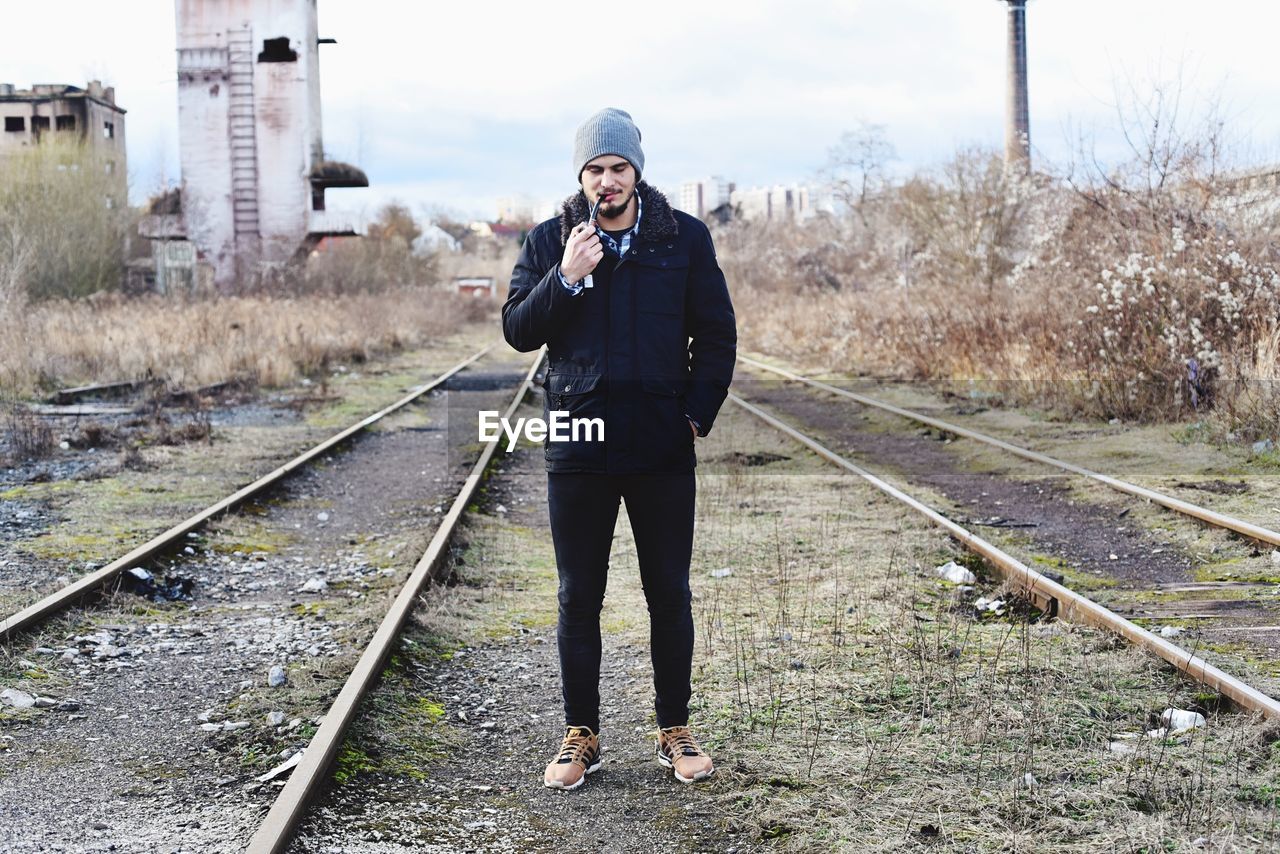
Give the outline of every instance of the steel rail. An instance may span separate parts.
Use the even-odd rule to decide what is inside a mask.
[[[1217,668],[1190,652],[1152,633],[1085,597],[1053,581],[899,489],[834,452],[770,414],[731,393],[728,398],[739,406],[834,464],[861,477],[878,489],[915,510],[945,530],[965,547],[983,557],[1000,571],[1007,581],[1033,598],[1048,602],[1049,610],[1066,619],[1100,627],[1114,632],[1171,664],[1195,680],[1228,697],[1243,708],[1259,712],[1270,719],[1280,719],[1280,702]]]
[[[443,518],[426,550],[400,591],[307,747],[304,755],[246,848],[247,854],[273,854],[284,850],[298,821],[302,818],[311,795],[321,782],[363,698],[376,680],[394,641],[427,579],[434,576],[455,528],[481,481],[499,443],[490,441],[486,446],[447,513]],[[541,351],[502,417],[509,419],[522,403],[543,360]]]
[[[490,344],[390,405],[366,417],[237,491],[156,536],[117,559],[20,611],[0,621],[0,638],[7,639],[17,632],[39,622],[82,598],[126,570],[173,546],[210,519],[260,492],[350,437],[436,388],[489,352],[496,345]]]
[[[745,356],[738,356],[740,360],[755,367],[778,374],[793,381],[800,382],[854,400],[859,403],[1001,449],[1017,456],[1094,480],[1123,493],[1149,500],[1176,512],[1195,518],[1214,526],[1231,530],[1261,542],[1280,547],[1280,533],[1243,520],[1207,509],[1164,493],[1107,475],[929,416],[909,410],[779,368]]]

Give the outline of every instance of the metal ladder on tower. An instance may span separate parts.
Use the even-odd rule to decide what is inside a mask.
[[[258,173],[253,80],[255,66],[253,34],[247,26],[239,30],[228,30],[229,99],[228,106],[234,234],[237,243],[255,243],[260,237],[258,198]]]

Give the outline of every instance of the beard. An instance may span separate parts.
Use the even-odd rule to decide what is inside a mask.
[[[634,188],[621,202],[612,202],[601,205],[598,215],[607,219],[611,219],[620,216],[626,211],[635,192]]]

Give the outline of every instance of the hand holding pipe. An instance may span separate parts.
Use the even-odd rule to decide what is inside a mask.
[[[560,267],[560,271],[568,282],[573,283],[581,281],[584,287],[592,288],[591,274],[603,256],[603,248],[596,230],[596,221],[601,202],[599,198],[591,209],[589,220],[574,227],[566,242]]]

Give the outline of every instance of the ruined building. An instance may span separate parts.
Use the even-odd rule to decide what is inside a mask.
[[[160,201],[147,225],[148,235],[157,241],[157,273],[163,278],[163,267],[191,266],[210,275],[218,288],[230,289],[239,278],[299,257],[324,236],[355,233],[349,223],[336,221],[325,209],[325,192],[332,187],[368,187],[366,175],[356,167],[328,160],[323,150],[318,46],[335,40],[318,38],[316,0],[176,0],[179,127],[181,191]]]
[[[116,104],[114,87],[105,87],[95,79],[84,88],[63,84],[36,84],[26,90],[16,89],[13,84],[0,83],[0,120],[4,123],[0,136],[0,156],[46,140],[74,139],[84,144],[107,173],[115,177],[117,190],[104,201],[108,204],[125,204],[127,188],[127,169],[125,141],[125,110]]]

